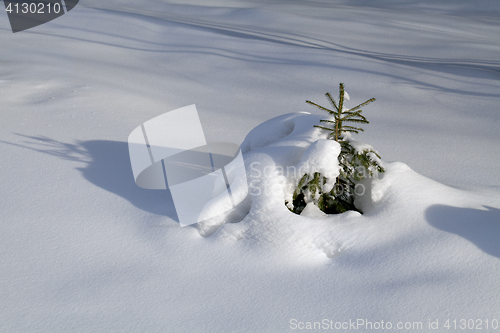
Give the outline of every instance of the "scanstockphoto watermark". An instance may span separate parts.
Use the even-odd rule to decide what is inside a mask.
[[[382,320],[374,321],[366,319],[350,319],[346,321],[340,321],[329,319],[323,319],[320,321],[300,321],[296,319],[291,319],[289,323],[289,328],[292,330],[335,330],[339,331],[354,330],[405,330],[412,331],[423,330],[424,328],[434,329],[435,323],[430,321],[430,320],[426,323],[419,321],[405,321],[407,322],[399,321],[395,322]]]
[[[23,31],[37,26],[46,23],[59,17],[70,11],[78,4],[79,0],[4,0],[5,10],[7,14],[11,27],[13,33]]]
[[[386,331],[388,330],[417,332],[422,330],[427,331],[457,331],[455,330],[465,331],[478,330],[490,332],[500,332],[500,319],[496,318],[453,318],[439,319],[428,319],[425,321],[392,321],[360,319],[350,319],[345,321],[341,321],[329,319],[324,319],[320,321],[302,321],[295,319],[290,319],[288,327],[292,330],[327,330],[346,331],[350,330],[375,331]]]
[[[298,181],[306,174],[310,174],[318,172],[331,181],[318,184],[323,193],[333,191],[334,196],[338,196],[345,193],[353,194],[359,197],[367,193],[364,183],[356,183],[353,187],[334,181],[338,175],[328,168],[318,167],[309,163],[305,163],[299,166],[286,166],[286,167],[271,165],[262,166],[261,162],[253,162],[249,165],[248,182],[249,193],[254,196],[274,194],[277,194],[284,191],[289,192],[293,192],[298,184]],[[279,184],[269,187],[264,187],[260,186],[262,180],[274,177],[284,177],[289,180],[295,180],[295,182],[287,181],[285,189]],[[366,178],[369,174],[364,166],[358,166],[354,172],[357,178]]]
[[[149,120],[136,127],[130,134],[128,138],[128,145],[133,177],[138,186],[147,189],[161,189],[170,191],[180,225],[185,226],[205,221],[230,211],[245,199],[248,194],[246,171],[242,153],[238,145],[230,142],[207,142],[196,106],[193,104],[188,106],[167,112]]]

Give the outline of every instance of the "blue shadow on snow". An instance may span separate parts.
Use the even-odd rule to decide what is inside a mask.
[[[104,140],[79,141],[75,144],[65,143],[43,136],[29,136],[16,134],[30,140],[25,141],[25,145],[16,144],[9,142],[2,142],[12,145],[21,147],[51,155],[65,160],[85,163],[84,167],[77,168],[85,179],[91,183],[107,191],[120,196],[128,201],[136,207],[140,209],[154,214],[166,216],[178,222],[178,219],[171,195],[169,190],[151,190],[141,188],[135,184],[130,162],[127,142]]]
[[[433,205],[426,210],[425,216],[430,225],[440,230],[455,234],[471,242],[484,252],[500,259],[500,209],[483,205],[484,210],[449,206],[445,205]]]

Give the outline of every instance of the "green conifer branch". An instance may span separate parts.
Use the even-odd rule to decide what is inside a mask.
[[[333,107],[338,111],[339,111],[339,107],[337,106],[335,101],[331,95],[331,94],[327,92],[326,94],[325,94],[327,98]]]
[[[326,111],[331,114],[335,114],[335,112],[329,109],[319,105],[315,103],[308,100],[306,100],[306,103],[310,104],[316,107],[325,111]]]
[[[361,115],[362,110],[359,110],[355,111],[352,112],[348,111],[343,112],[344,115],[358,115],[362,116]]]
[[[365,105],[369,104],[369,103],[377,100],[374,98],[372,98],[368,100],[346,111],[354,111]]]
[[[355,123],[366,123],[364,124],[370,123],[365,119],[357,119],[353,118],[355,119],[346,119],[350,122]],[[344,128],[346,127],[345,125]]]
[[[301,179],[295,191],[294,192],[293,196],[293,200],[296,200],[298,196],[303,188],[304,185],[306,181],[309,177],[309,174],[306,173]]]
[[[350,131],[354,130],[359,131],[364,131],[363,129],[358,127],[349,126],[345,125],[347,126],[343,126],[343,130],[346,131]]]
[[[314,127],[329,131],[332,131],[332,129],[327,127],[316,125],[314,125]]]
[[[350,119],[355,119],[357,118],[366,120],[366,119],[361,113],[357,113],[358,112],[354,113],[343,113],[346,115],[341,119],[345,120]],[[361,112],[360,110],[359,112]]]

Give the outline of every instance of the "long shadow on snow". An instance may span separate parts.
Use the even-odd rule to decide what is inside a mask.
[[[121,10],[90,7],[96,10],[107,12],[116,13],[149,19],[153,18],[163,21],[186,26],[190,28],[241,39],[249,39],[290,46],[315,49],[320,49],[335,52],[352,56],[358,56],[391,63],[409,66],[467,77],[484,77],[483,73],[474,70],[487,71],[492,73],[496,76],[500,75],[500,62],[496,60],[470,59],[450,59],[416,56],[412,56],[362,50],[323,40],[293,33],[278,33],[256,28],[249,29],[249,28],[227,25],[205,21],[189,19],[157,12],[148,12],[144,13],[132,12],[122,9]],[[457,71],[456,68],[469,69],[469,71]],[[500,96],[493,94],[496,98]]]
[[[433,205],[427,209],[425,215],[429,224],[440,230],[456,234],[470,241],[487,254],[500,258],[500,209],[492,207],[485,206],[485,210],[447,206],[448,205]]]
[[[165,23],[171,23],[185,26],[190,28],[241,39],[249,39],[288,46],[329,51],[335,54],[342,54],[348,56],[357,56],[372,60],[412,67],[419,70],[423,69],[437,73],[452,74],[459,77],[470,78],[483,78],[488,75],[494,78],[498,78],[500,74],[500,62],[495,60],[469,59],[447,59],[431,57],[412,56],[362,50],[303,35],[263,31],[257,28],[250,29],[172,16],[164,13],[149,12],[145,14],[135,12],[131,13],[125,10],[115,10],[93,7],[89,7],[95,10],[134,17],[142,17],[149,20],[153,18]],[[145,47],[129,46],[122,44],[91,40],[58,34],[31,32],[32,33],[57,37],[146,52],[175,53],[187,53],[208,54],[248,61],[276,63],[287,63],[281,59],[273,59],[269,57],[257,57],[250,55],[246,56],[254,59],[244,59],[244,55],[230,50],[223,50],[235,56],[229,56],[217,53],[215,48],[211,51],[195,51],[191,49],[184,51],[174,51],[170,49],[179,45],[164,44],[140,39],[141,43],[153,46],[169,46],[169,49],[158,49]],[[466,90],[453,89],[436,85],[429,82],[421,82],[404,77],[396,76],[385,73],[375,72],[377,74],[384,76],[397,78],[421,86],[422,88],[466,95],[500,98],[500,94]],[[128,36],[119,36],[105,32],[99,31],[100,34],[131,41],[138,42],[137,38],[132,38]],[[309,65],[317,65],[323,67],[338,67],[330,64],[316,64],[308,62]],[[84,31],[97,33],[89,29],[79,29]],[[211,49],[204,47],[200,47],[204,49]]]
[[[277,57],[249,54],[232,50],[201,46],[197,48],[190,46],[173,44],[169,45],[170,49],[159,49],[135,47],[79,38],[47,33],[31,32],[37,34],[103,45],[138,51],[158,53],[181,54],[196,54],[220,57],[235,60],[256,63],[303,66],[311,66],[321,68],[327,68],[340,69],[392,78],[423,89],[455,94],[470,96],[500,98],[500,94],[477,91],[456,89],[441,85],[428,81],[417,80],[411,77],[402,75],[396,75],[385,72],[373,70],[365,70],[354,67],[335,65],[330,62],[306,61],[299,61],[291,59],[286,59]],[[485,77],[479,72],[475,70],[486,70],[486,68],[476,68],[469,66],[452,63],[443,63],[436,60],[436,62],[428,61],[423,61],[412,66],[422,69],[452,74],[456,76],[475,77]],[[370,57],[374,60],[389,61],[378,57]],[[395,60],[404,66],[410,64]],[[147,42],[143,41],[154,45],[159,43]],[[494,73],[498,70],[488,69]],[[340,51],[331,49],[331,51]],[[499,69],[497,74],[500,74]]]
[[[9,142],[5,143],[22,147],[54,156],[70,161],[75,161],[85,163],[85,167],[77,168],[85,179],[98,187],[122,197],[139,209],[155,214],[167,216],[176,221],[178,219],[169,190],[149,190],[138,187],[134,181],[130,162],[127,142],[101,140],[79,141],[75,144],[64,143],[42,136],[29,136],[17,134],[31,141],[25,141],[25,145],[14,144]]]

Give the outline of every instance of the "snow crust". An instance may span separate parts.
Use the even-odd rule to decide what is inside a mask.
[[[336,141],[324,139],[318,139],[311,144],[306,150],[302,156],[300,162],[296,165],[297,171],[298,169],[297,175],[304,174],[304,173],[313,174],[319,172],[329,179],[335,179],[340,174],[339,169],[338,156],[340,153],[340,144]]]

